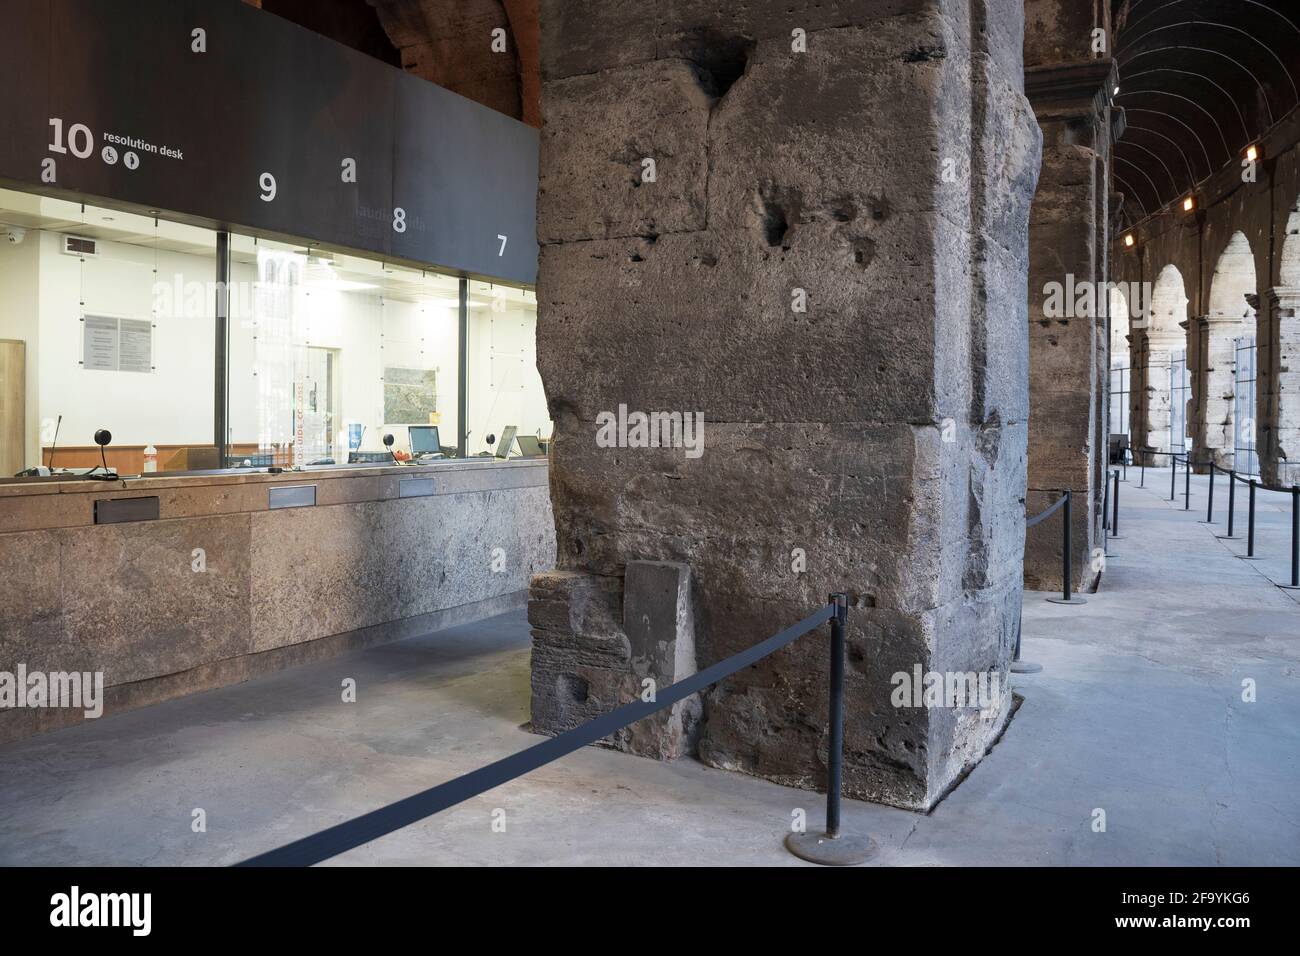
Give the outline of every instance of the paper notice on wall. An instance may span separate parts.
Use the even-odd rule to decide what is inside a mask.
[[[148,373],[152,371],[152,337],[153,329],[151,321],[98,316],[84,316],[83,321],[83,367],[90,370],[98,370]]]
[[[119,370],[126,372],[138,372],[147,373],[152,371],[152,324],[150,320],[120,319],[119,353]]]
[[[83,366],[89,370],[118,370],[118,319],[86,315],[83,320]]]

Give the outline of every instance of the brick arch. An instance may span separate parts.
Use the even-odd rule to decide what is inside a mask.
[[[531,125],[540,127],[540,98],[538,0],[366,0],[375,10],[393,45],[398,49],[403,69]],[[492,52],[492,32],[499,27],[507,31],[508,49],[505,53]]]
[[[1256,271],[1254,257],[1249,241],[1243,232],[1237,230],[1231,237],[1217,261],[1211,280],[1208,303],[1208,310],[1211,315],[1238,318],[1243,318],[1254,313],[1245,297],[1256,294]]]
[[[1180,331],[1180,323],[1186,322],[1188,299],[1182,274],[1176,266],[1168,263],[1159,273],[1152,292],[1149,323],[1151,331],[1172,333]]]
[[[1292,206],[1285,227],[1285,232],[1281,248],[1279,266],[1279,285],[1284,288],[1300,288],[1300,196]]]

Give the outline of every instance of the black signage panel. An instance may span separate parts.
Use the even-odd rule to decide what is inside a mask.
[[[536,281],[535,222],[538,136],[535,129],[235,0],[0,0],[0,177],[18,188],[64,192],[167,211],[229,229],[293,237],[525,284]]]

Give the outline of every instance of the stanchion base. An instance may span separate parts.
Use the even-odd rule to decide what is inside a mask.
[[[1300,586],[1286,584],[1288,585],[1277,585],[1280,589],[1289,590],[1296,590],[1300,591]]]
[[[1225,535],[1216,535],[1216,538],[1223,540],[1238,540],[1241,536],[1223,534]]]
[[[1114,534],[1108,534],[1108,540],[1114,541],[1125,540],[1127,536],[1123,536]]]
[[[877,844],[865,834],[842,833],[838,838],[830,838],[823,832],[792,833],[786,837],[785,846],[793,855],[810,862],[831,866],[849,866],[861,864],[876,854],[878,849]]]
[[[1017,660],[1010,663],[1009,668],[1012,673],[1021,673],[1025,674],[1032,673],[1037,673],[1042,671],[1042,665],[1024,660]]]
[[[1259,556],[1241,555],[1236,555],[1237,559],[1244,560],[1255,561],[1262,560]]]
[[[1071,605],[1080,605],[1088,603],[1084,598],[1072,597],[1069,600],[1059,597],[1046,598],[1049,603]]]

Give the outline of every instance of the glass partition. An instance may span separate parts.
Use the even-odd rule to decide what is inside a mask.
[[[536,359],[537,304],[535,291],[470,280],[468,299],[467,413],[469,433],[467,443],[468,455],[517,456],[538,450],[528,440],[522,445],[510,436],[518,436],[545,444],[550,438],[552,426]]]
[[[0,364],[4,367],[0,451],[0,477],[40,467],[83,474],[103,464],[123,475],[171,467],[217,467],[212,427],[215,353],[215,232],[140,215],[0,189],[0,221],[7,236],[0,248]],[[101,428],[112,436],[102,452],[94,437]]]
[[[454,455],[457,433],[459,280],[453,277],[305,247],[232,236],[230,449],[233,463],[285,467],[391,461],[382,436],[393,433],[397,457]]]
[[[0,247],[0,478],[53,465],[56,474],[83,473],[101,464],[122,475],[245,467],[293,468],[350,463],[391,464],[393,457],[430,461],[455,457],[464,428],[468,456],[515,457],[544,455],[552,429],[536,360],[536,296],[532,290],[480,282],[295,243],[232,234],[229,238],[229,334],[226,456],[222,459],[214,441],[219,233],[142,215],[0,189],[0,223],[8,238]],[[102,455],[94,436],[100,428],[113,435]],[[466,303],[466,342],[460,342],[462,285]],[[386,433],[395,436],[391,453],[382,442]]]

